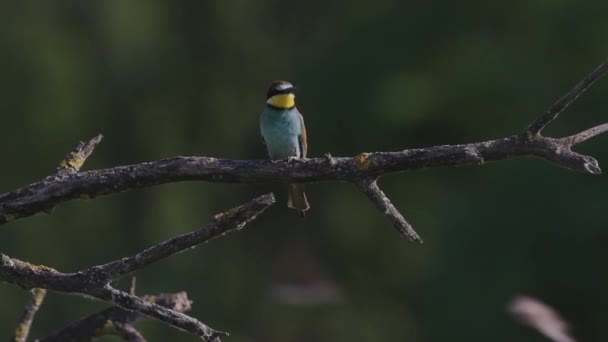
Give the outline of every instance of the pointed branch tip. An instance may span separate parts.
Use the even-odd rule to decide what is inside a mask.
[[[103,134],[99,134],[85,143],[81,141],[72,152],[68,153],[65,157],[59,164],[56,169],[56,172],[61,175],[65,175],[75,173],[79,171],[84,164],[87,159],[93,152],[96,146],[100,143],[103,138]]]
[[[535,121],[527,128],[528,132],[534,135],[540,134],[543,129],[550,123],[557,118],[560,113],[564,110],[582,94],[596,81],[605,75],[608,71],[608,60],[598,66],[589,74],[585,78],[580,81],[569,91],[550,107]]]
[[[420,243],[424,242],[411,225],[407,222],[403,216],[379,187],[376,180],[365,178],[357,181],[355,183],[359,188],[376,206],[383,214],[387,216],[399,233],[410,242],[416,242]]]
[[[10,342],[26,342],[35,316],[45,298],[47,293],[46,289],[36,288],[31,291],[33,295],[26,305],[24,309],[23,313],[15,330],[15,332]]]
[[[563,141],[571,146],[573,146],[584,142],[594,137],[602,134],[608,132],[608,122],[603,124],[599,125],[567,137],[562,138]]]

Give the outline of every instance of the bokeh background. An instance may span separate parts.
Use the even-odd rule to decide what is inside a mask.
[[[183,155],[196,155],[245,159],[266,158],[257,125],[268,83],[275,79],[289,79],[299,88],[297,104],[306,117],[310,156],[343,155],[484,140],[509,135],[522,129],[608,55],[608,1],[531,0],[501,1],[246,1],[89,1],[4,1],[0,3],[0,192],[13,190],[47,175],[77,142],[103,132],[105,139],[84,167],[89,170]],[[63,203],[50,216],[42,215],[1,227],[0,252],[34,263],[41,263],[69,272],[125,256],[170,237],[203,226],[217,213],[273,190],[280,202],[242,232],[159,262],[138,273],[138,294],[186,290],[195,303],[191,314],[215,328],[232,332],[229,342],[278,341],[544,341],[542,337],[514,322],[504,308],[515,293],[533,294],[557,308],[574,325],[574,334],[583,341],[608,340],[607,260],[608,256],[607,177],[574,173],[535,159],[516,159],[476,167],[437,169],[386,176],[380,184],[426,240],[423,245],[407,244],[365,197],[349,184],[321,183],[307,186],[312,208],[304,221],[285,207],[285,188],[277,184],[238,185],[195,182],[173,184],[85,201]],[[608,120],[608,79],[599,82],[546,131],[555,136],[570,134]],[[39,337],[106,305],[77,297],[51,293],[37,317],[31,336]],[[30,294],[15,286],[0,283],[0,335],[9,336]],[[149,319],[138,326],[150,341],[197,341],[194,337]],[[601,136],[577,148],[608,165],[608,139]]]

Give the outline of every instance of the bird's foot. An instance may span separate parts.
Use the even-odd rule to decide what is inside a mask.
[[[326,153],[324,156],[330,166],[334,167],[337,163],[336,161],[330,153]]]
[[[302,162],[306,160],[306,158],[302,158],[294,156],[291,156],[287,158],[287,163],[292,165],[297,163]]]

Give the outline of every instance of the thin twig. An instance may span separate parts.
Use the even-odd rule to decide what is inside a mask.
[[[608,60],[598,66],[588,75],[574,86],[569,92],[564,95],[556,102],[552,106],[548,108],[546,112],[530,125],[527,130],[533,135],[541,133],[542,129],[555,119],[557,118],[560,113],[564,110],[572,103],[596,81],[606,74],[608,71]]]
[[[96,146],[100,143],[103,138],[101,133],[87,142],[80,142],[73,151],[67,154],[65,158],[61,161],[57,167],[56,172],[61,175],[65,175],[74,173],[78,172],[83,165],[86,160],[93,152]]]
[[[157,319],[174,327],[190,332],[201,338],[207,342],[214,342],[219,341],[219,336],[228,336],[227,332],[215,330],[200,321],[182,313],[175,311],[131,295],[126,292],[119,290],[108,285],[103,288],[94,291],[90,294],[95,298],[111,302],[115,305],[128,310],[133,311],[148,317]]]
[[[38,288],[32,289],[32,297],[25,306],[24,311],[15,330],[14,335],[10,341],[15,342],[26,342],[29,335],[30,329],[34,319],[35,315],[43,302],[46,295],[46,289]]]
[[[172,238],[149,248],[137,254],[130,257],[120,259],[104,265],[95,266],[82,272],[90,278],[94,278],[101,282],[109,282],[115,280],[133,272],[143,268],[152,263],[217,237],[222,236],[240,229],[275,202],[273,194],[268,194],[259,197],[241,206],[224,213],[216,215],[213,222],[199,230]]]
[[[131,281],[129,289],[129,294],[134,295],[136,295],[136,276],[132,276],[131,279]]]
[[[599,125],[581,132],[567,137],[562,138],[566,143],[572,146],[579,144],[589,139],[608,131],[608,123],[604,123],[606,124]]]
[[[360,190],[364,192],[380,211],[386,215],[400,234],[408,240],[410,241],[422,243],[423,241],[413,228],[391,202],[390,200],[378,186],[376,180],[364,179],[357,183]]]

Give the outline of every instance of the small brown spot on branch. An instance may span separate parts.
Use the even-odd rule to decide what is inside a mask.
[[[359,170],[364,170],[368,169],[371,164],[371,160],[370,155],[369,153],[362,153],[355,157],[355,159],[356,165]]]

